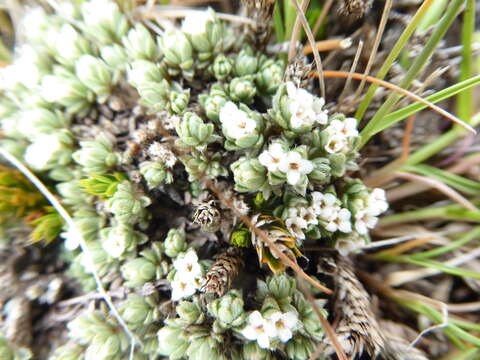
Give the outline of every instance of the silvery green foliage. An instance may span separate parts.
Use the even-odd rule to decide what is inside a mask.
[[[358,170],[356,148],[359,138],[356,119],[326,112],[323,99],[284,80],[285,61],[251,47],[237,28],[219,20],[212,9],[187,16],[179,25],[158,33],[126,14],[111,0],[80,1],[65,1],[57,13],[48,14],[40,8],[31,9],[23,22],[28,26],[12,64],[0,70],[1,85],[0,114],[1,147],[13,153],[53,186],[90,250],[82,253],[77,233],[65,226],[59,237],[65,240],[62,255],[70,265],[67,273],[87,292],[97,287],[91,273],[96,270],[106,287],[127,289],[127,297],[115,301],[128,326],[143,340],[144,348],[136,348],[135,359],[156,359],[162,356],[171,359],[307,359],[324,335],[311,305],[298,290],[295,279],[286,274],[265,278],[263,271],[242,272],[241,276],[255,277],[216,298],[200,293],[220,242],[204,242],[220,236],[220,231],[207,238],[191,221],[190,211],[197,200],[201,203],[206,191],[204,177],[216,181],[244,215],[275,214],[283,235],[300,247],[304,241],[321,241],[323,245],[332,244],[345,254],[358,249],[368,240],[368,232],[388,206],[384,192],[347,177],[345,173]],[[112,360],[128,358],[129,340],[115,319],[103,308],[80,314],[69,326],[69,343],[54,350],[51,360],[87,359]],[[217,203],[215,210],[228,224],[221,223],[222,239],[249,248],[251,235],[232,211]],[[107,196],[97,196],[100,188],[86,189],[79,180],[89,179],[95,187],[93,174],[120,178]],[[25,358],[0,338],[0,357],[15,360]],[[247,259],[250,267],[259,266],[256,259]]]

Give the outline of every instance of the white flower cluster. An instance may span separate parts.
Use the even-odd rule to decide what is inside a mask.
[[[311,127],[316,123],[325,125],[328,121],[328,116],[327,111],[323,109],[325,102],[323,98],[316,97],[305,89],[299,88],[296,87],[293,82],[287,82],[287,93],[290,100],[289,106],[289,110],[291,114],[290,123],[291,127],[294,129],[305,127]]]
[[[219,115],[220,122],[222,123],[223,129],[225,136],[235,139],[239,139],[247,135],[251,135],[256,129],[256,124],[255,120],[251,119],[246,112],[239,109],[235,103],[228,101],[221,109]]]
[[[343,121],[336,119],[332,120],[328,127],[324,130],[328,135],[328,139],[325,146],[325,151],[332,154],[335,153],[342,153],[350,151],[349,144],[349,139],[355,137],[359,135],[357,128],[357,120],[354,118],[347,118]]]
[[[314,167],[312,162],[307,159],[304,159],[300,153],[296,151],[285,151],[284,147],[279,143],[274,143],[269,146],[268,150],[264,150],[259,157],[259,162],[268,169],[269,172],[280,172],[286,176],[287,183],[294,186],[298,184],[301,179],[302,175],[307,175],[312,172]]]
[[[265,319],[259,311],[253,311],[249,316],[247,325],[241,331],[242,335],[249,340],[256,341],[261,348],[268,349],[270,346],[270,341],[277,338],[282,342],[286,342],[292,338],[294,332],[298,326],[298,316],[293,312],[289,312],[283,313],[278,311],[273,313],[266,318]]]
[[[171,298],[173,301],[177,301],[183,298],[187,298],[191,296],[201,287],[203,275],[203,269],[199,263],[197,254],[193,249],[189,249],[186,253],[180,254],[173,263],[176,273],[173,280],[171,283],[172,291]]]
[[[356,210],[354,214],[355,220],[355,229],[359,234],[364,235],[368,233],[368,229],[371,229],[375,227],[378,221],[378,217],[381,213],[385,212],[388,208],[388,203],[386,199],[386,194],[384,190],[379,188],[374,188],[370,193],[368,197],[364,200],[356,201],[355,204],[355,208]]]

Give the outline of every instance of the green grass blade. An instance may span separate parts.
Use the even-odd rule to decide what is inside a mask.
[[[467,0],[467,4],[463,16],[462,39],[462,61],[460,65],[460,75],[459,82],[471,78],[473,67],[473,54],[472,50],[473,36],[475,29],[475,0]],[[473,112],[473,89],[468,89],[468,90],[459,94],[457,98],[457,114],[459,118],[467,122],[469,121]]]
[[[431,143],[424,146],[413,153],[409,157],[406,161],[406,165],[414,165],[424,161],[434,155],[465,135],[466,131],[464,128],[457,125],[454,125],[451,129]],[[480,124],[480,113],[478,113],[471,118],[470,125],[475,126]]]
[[[447,185],[457,190],[466,194],[473,195],[480,194],[480,182],[468,179],[459,175],[454,174],[447,171],[423,164],[417,165],[404,167],[403,170],[416,173],[422,175],[438,180]]]
[[[275,4],[275,7],[273,15],[274,28],[276,36],[276,41],[280,43],[284,41],[285,41],[285,34],[283,21],[282,10],[281,2],[277,1]]]
[[[429,59],[457,16],[465,0],[453,0],[450,5],[445,14],[439,22],[433,32],[431,36],[420,53],[416,58],[400,82],[399,86],[407,89]],[[376,113],[364,128],[364,134],[369,134],[373,132],[372,130],[376,128],[383,117],[387,115],[402,96],[401,94],[395,93],[391,93],[387,98],[385,102]],[[363,136],[361,141],[360,148],[371,138]]]
[[[421,6],[416,13],[408,25],[402,33],[388,56],[375,76],[377,78],[383,80],[396,59],[397,59],[399,55],[406,45],[421,21],[428,11],[428,10],[433,4],[435,0],[426,0]],[[354,117],[360,121],[365,113],[373,98],[375,92],[379,85],[373,83],[369,88]]]
[[[428,107],[426,105],[418,101],[403,108],[393,112],[381,119],[376,127],[371,129],[367,134],[365,129],[362,130],[361,135],[369,138],[398,122],[403,120],[416,113]],[[480,84],[480,75],[476,76],[453,85],[427,97],[424,99],[434,104],[466,91]]]
[[[399,213],[392,215],[381,217],[379,224],[382,226],[402,223],[411,222],[434,219],[457,220],[472,222],[480,222],[480,212],[468,210],[459,205],[454,204],[450,205],[437,207],[431,207]],[[480,205],[478,201],[473,202],[476,206]]]

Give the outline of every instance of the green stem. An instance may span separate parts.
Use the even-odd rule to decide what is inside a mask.
[[[412,64],[409,69],[400,82],[399,86],[403,88],[407,89],[427,62],[452,23],[456,18],[461,7],[464,3],[464,0],[453,0],[450,6],[443,17],[439,22],[423,49]],[[371,133],[393,107],[401,97],[403,95],[396,93],[392,93],[387,98],[385,102],[376,113],[364,128],[364,133]],[[368,137],[363,137],[361,147],[370,139]]]
[[[431,157],[465,135],[466,131],[465,129],[456,125],[444,134],[439,137],[431,143],[424,146],[416,151],[411,155],[409,157],[405,164],[406,165],[414,165],[424,161]],[[477,126],[480,122],[480,113],[475,114],[469,122],[473,126]]]
[[[411,21],[405,29],[396,43],[375,77],[379,79],[383,80],[394,62],[398,57],[401,52],[416,29],[420,22],[427,12],[430,6],[432,6],[434,2],[433,0],[426,0],[420,7]],[[358,120],[361,120],[373,98],[375,92],[379,85],[373,83],[369,88],[355,115]]]
[[[463,81],[472,77],[473,61],[472,45],[473,41],[473,34],[475,30],[475,0],[467,0],[467,4],[463,16],[462,39],[462,61],[460,65],[460,74],[459,81]],[[457,98],[457,114],[459,118],[467,122],[469,121],[473,112],[473,90],[470,89],[459,94]]]

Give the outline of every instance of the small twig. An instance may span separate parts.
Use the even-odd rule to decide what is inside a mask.
[[[322,11],[321,12],[315,23],[312,32],[313,30],[313,34],[317,34],[318,30],[319,32],[320,27],[328,14],[331,7],[333,3],[333,0],[326,0],[323,5]]]
[[[77,227],[70,215],[59,201],[37,177],[24,165],[6,150],[0,147],[0,154],[26,176],[39,191],[43,194],[65,221],[69,227],[75,233],[82,251],[92,263],[92,274],[96,283],[97,289],[110,309],[112,313],[130,339],[131,342],[132,352],[137,342],[143,347],[143,343],[129,328],[119,313],[111,297],[105,289],[101,281],[101,279],[92,260],[92,256],[82,234]]]
[[[296,53],[296,44],[298,40],[300,34],[301,26],[300,14],[297,11],[297,14],[294,25],[290,40],[289,47],[288,55],[288,59],[289,63],[292,60]],[[309,3],[310,0],[302,0],[301,9],[302,13],[304,13],[308,7]]]
[[[315,44],[316,49],[321,52],[341,49],[340,50],[349,48],[352,44],[351,38],[345,38],[343,39],[333,39],[318,41]],[[303,54],[305,55],[312,54],[313,50],[310,44],[306,44],[303,49]]]
[[[430,178],[423,176],[411,173],[398,171],[394,173],[395,176],[401,178],[426,184],[440,191],[456,202],[463,206],[467,209],[473,211],[478,211],[478,208],[472,203],[455,190],[443,183],[435,179]]]
[[[421,103],[431,108],[431,109],[444,116],[453,122],[461,126],[470,132],[476,134],[476,130],[470,125],[461,120],[445,110],[409,91],[386,81],[378,79],[374,77],[370,76],[366,76],[366,81],[379,85],[409,97],[416,101]],[[343,71],[332,71],[328,70],[323,72],[322,76],[328,78],[347,78],[350,76],[354,79],[359,80],[363,79],[364,75],[359,73],[351,73]],[[312,76],[316,77],[320,75],[312,71]]]
[[[353,103],[359,97],[365,85],[366,79],[370,72],[371,68],[376,60],[377,51],[380,45],[385,28],[387,22],[389,17],[390,11],[394,0],[386,0],[384,8],[378,29],[372,49],[363,75],[364,75],[359,86],[356,91],[354,96]]]
[[[318,307],[313,296],[310,291],[306,289],[304,285],[302,284],[301,279],[298,279],[299,288],[304,295],[311,304],[324,329],[334,348],[339,360],[347,360],[347,358],[333,328],[332,327],[325,318]],[[316,352],[314,352],[310,358],[312,360],[317,359],[314,356]],[[317,346],[320,347],[321,343]]]
[[[407,120],[405,127],[404,135],[402,141],[402,151],[401,156],[400,158],[403,163],[407,160],[410,153],[411,142],[411,138],[415,120],[416,116],[415,114],[410,116]]]
[[[350,74],[354,73],[358,64],[359,59],[363,49],[364,42],[360,39],[352,65],[350,69],[349,74]],[[344,87],[338,98],[337,104],[342,104],[343,100],[345,97],[348,90],[349,89],[352,78],[353,77],[349,76],[346,81],[344,85]]]
[[[298,4],[297,0],[291,0],[295,7],[302,23],[303,27],[308,39],[309,43],[313,50],[314,59],[316,64],[317,70],[317,74],[319,81],[320,91],[321,97],[325,98],[326,93],[323,72],[323,68],[321,58],[318,51],[315,47],[315,39],[307,20],[299,5]]]

